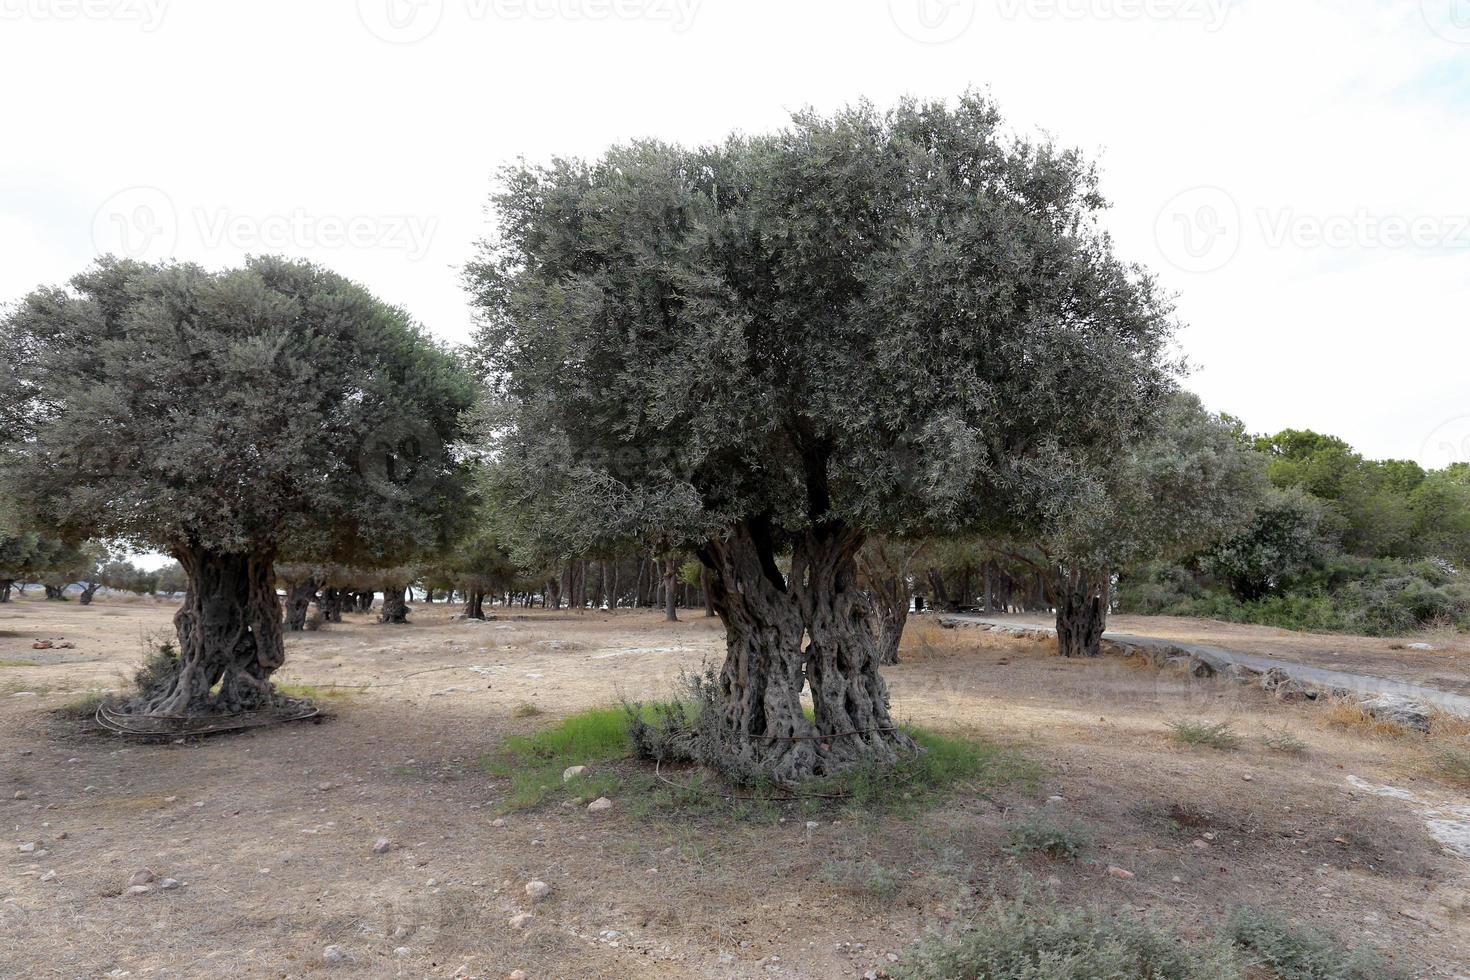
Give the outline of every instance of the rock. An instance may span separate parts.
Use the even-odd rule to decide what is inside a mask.
[[[150,885],[142,884],[129,886],[124,893],[126,897],[135,897],[148,894],[153,890]]]
[[[164,877],[158,881],[158,886],[160,890],[174,890],[180,887],[183,883],[176,879],[171,877]]]
[[[322,782],[317,784],[316,789],[321,792],[327,792],[334,788],[334,784],[330,782]]]
[[[16,790],[13,795],[14,800],[25,800],[29,798],[29,794],[24,790]]]
[[[1108,874],[1112,877],[1122,880],[1131,880],[1135,878],[1134,873],[1116,866],[1108,866]]]
[[[1432,710],[1427,703],[1399,695],[1382,695],[1362,702],[1363,709],[1376,719],[1392,723],[1408,729],[1426,733],[1430,731]]]
[[[1216,670],[1211,664],[1202,659],[1195,659],[1191,661],[1190,672],[1194,677],[1203,679],[1212,677],[1216,674]]]
[[[491,821],[491,826],[497,828],[503,827],[507,825],[507,821],[503,818],[497,818]]]
[[[378,854],[384,854],[393,849],[393,842],[387,838],[378,838],[372,848],[373,853]]]
[[[75,649],[75,643],[63,640],[54,644],[55,648],[60,649]]]
[[[41,876],[39,880],[44,883],[48,883],[57,881],[57,874],[55,870],[49,870]]]
[[[733,954],[727,953],[721,953],[718,957],[718,963],[722,966],[732,966],[735,962],[735,958]]]
[[[521,912],[511,917],[508,921],[508,925],[513,929],[522,930],[528,928],[530,924],[534,919],[534,915],[529,912]]]
[[[1208,849],[1210,845],[1207,841],[1197,838],[1191,842],[1191,846],[1197,849],[1202,850]]]
[[[819,828],[820,824],[816,821],[807,821],[805,826],[808,831],[813,831]]]
[[[394,954],[401,958],[411,956],[411,948],[404,946],[399,946],[394,949]]]
[[[150,884],[156,880],[156,874],[150,869],[145,868],[134,872],[130,877],[128,884],[131,886]]]
[[[587,805],[588,813],[595,814],[605,813],[613,808],[613,802],[609,799],[605,797],[601,797]]]
[[[38,640],[32,643],[32,649],[39,650],[51,649],[53,647],[53,643],[48,640]]]
[[[37,841],[27,842],[18,845],[18,851],[21,853],[35,853],[40,847],[41,842]]]
[[[339,945],[328,945],[323,951],[323,961],[330,965],[336,965],[345,961],[346,957]]]
[[[1419,642],[1406,644],[1406,649],[1415,651],[1428,652],[1434,651],[1435,647],[1429,643]]]
[[[549,894],[551,890],[550,886],[543,881],[536,880],[527,883],[524,889],[525,895],[533,902],[539,902],[545,899]]]
[[[523,970],[518,969],[511,972],[508,976],[507,980],[528,980],[528,974]]]
[[[564,782],[568,782],[574,779],[581,777],[586,773],[587,769],[586,765],[575,765],[565,769],[562,776]]]

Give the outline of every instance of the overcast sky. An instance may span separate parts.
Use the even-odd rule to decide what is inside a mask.
[[[1183,348],[1198,369],[1188,382],[1212,408],[1238,414],[1257,432],[1303,426],[1341,435],[1370,456],[1415,458],[1434,466],[1470,455],[1470,0],[754,0],[0,0],[0,78],[5,149],[0,160],[0,300],[70,277],[101,251],[229,265],[252,251],[308,256],[359,280],[448,339],[464,340],[471,326],[456,272],[487,228],[484,208],[498,166],[519,156],[593,155],[611,143],[648,135],[692,144],[777,127],[806,104],[826,111],[863,96],[883,105],[904,94],[949,98],[972,86],[990,90],[1017,132],[1045,132],[1100,161],[1118,251],[1154,270],[1179,297]]]

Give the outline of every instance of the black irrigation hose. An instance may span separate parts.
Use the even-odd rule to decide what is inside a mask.
[[[99,705],[93,717],[100,727],[114,734],[133,737],[150,738],[190,737],[210,735],[309,719],[320,715],[320,707],[306,701],[304,710],[290,716],[271,716],[260,721],[248,716],[243,716],[238,720],[229,723],[212,725],[200,728],[177,727],[173,730],[145,730],[125,725],[121,719],[130,718],[151,721],[177,722],[187,716],[169,715],[124,715],[109,711],[105,705]]]

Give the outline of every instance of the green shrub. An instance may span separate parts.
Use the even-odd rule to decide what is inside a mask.
[[[1186,980],[1245,980],[1238,958],[1223,942],[1190,942],[1148,919],[1093,910],[1074,910],[1024,898],[995,902],[982,913],[972,928],[953,938],[928,940],[896,975],[907,980],[955,980],[959,978],[983,978],[987,980]]]
[[[1308,749],[1307,743],[1288,729],[1265,726],[1260,739],[1263,745],[1269,750],[1285,754],[1300,755],[1305,754]]]
[[[145,653],[143,663],[134,675],[134,685],[139,696],[145,699],[163,692],[173,681],[180,669],[180,655],[172,637],[151,636],[145,639]]]
[[[1176,720],[1168,723],[1172,739],[1181,744],[1193,746],[1202,746],[1224,751],[1233,750],[1239,747],[1240,740],[1228,722],[1211,723],[1186,720]]]
[[[1280,914],[1251,909],[1240,909],[1232,916],[1227,926],[1229,940],[1251,955],[1256,964],[1270,968],[1277,980],[1389,980],[1405,975],[1386,964],[1376,953],[1367,950],[1347,951],[1332,936],[1314,929],[1291,928],[1285,925]]]
[[[1090,845],[1090,838],[1085,830],[1074,822],[1058,820],[1043,812],[1036,812],[1010,825],[1008,851],[1013,854],[1040,853],[1054,859],[1077,860]]]

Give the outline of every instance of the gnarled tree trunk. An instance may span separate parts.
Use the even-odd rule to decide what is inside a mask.
[[[678,622],[677,609],[677,593],[676,589],[678,566],[674,555],[670,554],[664,557],[663,580],[663,585],[665,616],[665,621],[672,622]]]
[[[65,586],[57,586],[46,584],[43,585],[45,593],[45,599],[48,601],[65,601]]]
[[[484,590],[474,588],[466,588],[465,593],[466,600],[463,609],[463,616],[468,619],[485,620],[486,616],[483,607],[485,596]]]
[[[15,580],[10,578],[0,578],[0,603],[7,603],[11,601],[11,592]]]
[[[82,605],[90,605],[100,587],[100,583],[85,583],[79,596],[79,603]]]
[[[872,629],[872,599],[860,584],[857,557],[864,538],[861,532],[835,522],[807,531],[794,549],[792,577],[801,597],[807,634],[806,669],[818,730],[830,739],[826,762],[830,772],[870,763],[893,763],[916,748],[909,736],[898,729],[890,716],[887,685],[879,674],[880,650]]]
[[[209,712],[235,713],[269,707],[275,698],[270,676],[285,662],[280,607],[275,588],[272,557],[180,548],[173,553],[189,578],[189,589],[175,619],[179,643],[179,670],[169,683],[134,702],[128,710],[158,715],[183,716]]]
[[[383,588],[384,598],[379,622],[390,624],[407,624],[409,609],[404,597],[406,586],[400,585],[388,585]]]
[[[746,775],[760,774],[783,785],[865,764],[891,762],[914,745],[908,737],[895,729],[888,712],[886,687],[877,672],[877,649],[869,626],[867,596],[858,588],[854,554],[861,535],[839,529],[810,533],[798,544],[790,581],[779,571],[768,525],[760,519],[742,522],[725,538],[709,541],[698,551],[701,562],[710,570],[709,596],[726,629],[727,655],[719,679],[717,724],[727,768]],[[815,719],[810,721],[802,711],[801,692],[810,683]],[[809,633],[812,642],[803,650],[803,637]]]
[[[356,611],[359,613],[370,613],[373,607],[375,595],[374,591],[364,591],[356,593]]]
[[[547,582],[547,590],[550,601],[550,608],[554,610],[560,610],[562,607],[562,585],[560,577],[552,577]],[[507,605],[509,605],[509,596],[507,599]]]
[[[1054,575],[1052,600],[1056,610],[1056,625],[1059,652],[1062,657],[1095,657],[1101,654],[1101,639],[1106,627],[1110,574],[1082,568],[1074,563],[1059,565]]]
[[[305,630],[310,607],[320,585],[320,579],[314,576],[290,583],[288,587],[285,618],[285,627],[288,632],[299,632]]]

